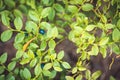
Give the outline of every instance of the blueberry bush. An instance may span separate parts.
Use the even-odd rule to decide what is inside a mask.
[[[89,69],[89,62],[92,56],[98,56],[98,54],[101,54],[103,58],[113,53],[119,56],[120,52],[120,0],[0,0],[0,21],[4,27],[8,28],[0,33],[0,40],[4,43],[8,42],[14,36],[14,40],[13,44],[16,50],[15,56],[11,59],[9,59],[8,65],[6,62],[9,57],[7,52],[2,53],[0,57],[0,80],[54,80],[58,73],[63,74],[56,80],[97,80],[102,73],[100,70],[93,72]],[[78,55],[78,59],[75,65],[70,65],[70,63],[64,60],[65,54],[64,50],[59,51],[61,52],[56,52],[55,48],[65,39],[67,39],[76,45],[76,55]],[[4,73],[7,71],[7,74]]]

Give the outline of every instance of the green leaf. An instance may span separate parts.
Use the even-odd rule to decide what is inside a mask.
[[[22,4],[18,6],[18,9],[22,12],[24,13],[22,14],[26,13],[24,14],[28,14],[28,10],[27,6],[26,6]]]
[[[24,65],[30,62],[30,59],[28,58],[24,58],[26,59],[22,59],[20,62],[21,65]]]
[[[115,54],[120,54],[120,48],[117,46],[119,45],[113,44],[112,47],[113,52],[117,53]]]
[[[120,30],[120,18],[117,22],[117,26]]]
[[[54,40],[52,39],[51,39],[48,44],[49,48],[53,50],[55,48],[56,44]]]
[[[71,76],[65,76],[65,79],[68,80],[73,80],[75,79]]]
[[[88,25],[86,28],[87,31],[91,31],[97,26],[95,25]]]
[[[42,0],[43,4],[47,5],[49,2],[49,0]]]
[[[52,72],[51,70],[51,75],[48,77],[53,78],[56,76],[57,73],[54,69]]]
[[[100,47],[100,51],[104,59],[105,57],[106,59],[107,54],[106,47]]]
[[[93,5],[88,3],[87,3],[83,5],[82,6],[82,10],[85,11],[89,11],[93,9]]]
[[[30,71],[26,68],[24,68],[23,73],[24,78],[28,80],[29,79],[31,79],[31,75]]]
[[[56,53],[52,53],[50,57],[53,61],[54,60],[56,59]],[[51,49],[50,47],[51,51],[53,50]]]
[[[47,22],[41,22],[40,24],[41,28],[49,30],[51,29],[51,24]]]
[[[97,77],[98,79],[101,74],[101,71],[97,71],[92,74],[92,78],[95,80],[97,80]]]
[[[10,20],[9,22],[10,18],[8,16],[8,12],[6,11],[5,13],[5,11],[1,13],[1,15],[2,23],[6,26],[10,26]]]
[[[1,40],[4,42],[8,41],[12,36],[13,32],[10,30],[4,30],[6,31],[2,32],[1,36]]]
[[[110,76],[110,80],[117,80],[112,76]]]
[[[73,35],[74,34],[77,36],[81,34],[82,31],[83,33],[83,29],[81,27],[77,26],[75,26],[74,29],[73,33],[74,31]]]
[[[13,44],[15,48],[20,50],[23,49],[23,45],[19,43],[18,44],[14,42],[14,44]]]
[[[61,60],[64,56],[64,51],[60,51],[57,56],[57,59]]]
[[[7,60],[7,53],[3,53],[0,57],[0,63],[2,64],[6,62]]]
[[[3,6],[3,1],[1,0],[0,3],[0,10]]]
[[[56,11],[60,12],[64,12],[64,10],[63,6],[57,3],[55,4],[54,5],[54,9],[55,7]]]
[[[15,43],[19,43],[23,42],[24,38],[25,38],[25,34],[23,33],[18,33],[15,37]]]
[[[0,75],[0,80],[5,80],[5,75]]]
[[[28,31],[26,32],[33,32],[35,34],[39,33],[38,32],[38,28],[36,23],[32,21],[27,21],[26,23],[26,27],[24,28]]]
[[[53,28],[47,32],[47,37],[49,38],[53,38],[53,39],[57,37],[58,35],[58,31],[57,27],[55,27]]]
[[[20,73],[19,71],[20,75],[20,76],[23,80],[24,78],[23,73],[23,69],[20,69]]]
[[[95,41],[95,36],[91,35],[91,37],[90,35],[88,41],[90,45],[91,44]]]
[[[40,75],[41,71],[42,71],[39,64],[38,63],[35,67],[34,72],[36,76]]]
[[[8,70],[12,71],[15,67],[16,66],[16,62],[14,60],[12,63],[11,61],[8,65]]]
[[[42,54],[40,49],[39,48],[36,52],[36,53],[38,56],[42,56]]]
[[[20,70],[18,69],[20,68],[15,68],[14,73],[14,74],[18,75]]]
[[[72,13],[74,13],[78,12],[78,8],[77,7],[72,5],[68,5],[68,11]]]
[[[27,59],[34,59],[35,55],[33,51],[30,49],[29,49],[27,53],[27,55],[29,58]]]
[[[47,70],[43,70],[43,74],[46,76],[50,76],[51,74],[51,72]]]
[[[18,50],[16,53],[16,57],[17,59],[21,58],[24,52],[22,51],[24,50]]]
[[[36,65],[37,61],[37,59],[35,58],[33,59],[32,59],[30,63],[30,67],[34,67]]]
[[[91,50],[90,55],[96,55],[94,56],[98,55],[99,50],[97,45],[93,45],[95,46],[92,46],[92,52]]]
[[[34,48],[35,49],[39,47],[36,43],[30,43],[30,48]]]
[[[120,40],[120,32],[116,27],[113,31],[112,35],[112,39],[116,42]]]
[[[84,50],[81,54],[81,59],[84,60],[87,58],[87,54]]]
[[[6,26],[10,26],[10,20],[9,22],[10,18],[8,16],[9,12],[8,11],[4,11],[1,13],[1,17],[2,23]]]
[[[54,61],[53,66],[54,67],[60,67],[60,63],[58,61]]]
[[[15,28],[18,30],[21,30],[23,25],[22,19],[20,17],[16,17],[14,21]]]
[[[50,13],[49,13],[51,9],[50,7],[47,7],[43,9],[41,13],[41,17],[43,18],[47,17]]]
[[[58,67],[53,67],[54,69],[55,70],[59,72],[63,71],[62,70],[62,68]]]
[[[52,63],[49,63],[45,64],[46,65],[42,68],[45,70],[50,70],[48,69],[52,68]]]
[[[64,62],[62,62],[62,66],[66,69],[70,69],[72,67],[68,64],[70,63]]]
[[[10,8],[14,8],[15,6],[15,1],[11,0],[4,0],[5,4]]]
[[[52,7],[49,12],[48,18],[50,21],[54,21],[53,20],[55,16],[55,11]]]
[[[78,75],[75,79],[76,80],[82,80],[82,75]]]
[[[85,71],[87,69],[85,67],[81,66],[78,67],[79,71]]]
[[[101,39],[99,43],[100,46],[106,45],[108,43],[109,39],[109,37],[105,37]]]
[[[10,76],[9,79],[10,80],[15,80],[15,77],[14,76]]]
[[[22,12],[20,10],[16,9],[15,8],[14,13],[15,17],[20,17],[22,20],[23,17]]]
[[[77,67],[74,67],[72,70],[72,74],[75,74],[77,71]]]
[[[36,9],[36,7],[35,0],[29,0],[31,1],[26,1],[26,4],[30,6],[32,9]]]
[[[108,24],[105,25],[105,26],[107,30],[112,29],[116,26],[113,24],[108,23]]]
[[[46,49],[47,45],[46,41],[43,40],[40,45],[40,50],[42,50],[42,51]]]
[[[70,0],[70,4],[76,4],[76,5],[80,4],[80,5],[85,1],[83,0]]]
[[[107,23],[107,18],[104,14],[103,16],[102,14],[101,19],[103,23]]]
[[[69,40],[73,41],[74,42],[75,35],[72,30],[71,33],[70,31],[68,36]]]
[[[90,80],[91,78],[91,74],[90,70],[88,70],[85,72],[85,76],[87,80]]]
[[[0,66],[0,74],[4,74],[3,73],[5,70],[3,66]]]
[[[28,14],[28,15],[30,18],[31,19],[36,22],[39,22],[40,19],[38,13],[36,11],[30,10]]]

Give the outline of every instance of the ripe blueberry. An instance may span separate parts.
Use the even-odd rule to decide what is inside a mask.
[[[25,33],[25,36],[28,36],[28,33]]]
[[[28,36],[28,34],[26,30],[22,30],[24,31],[24,35],[27,36]]]
[[[45,64],[43,62],[41,65],[42,70]]]
[[[44,29],[40,29],[39,32],[40,34],[44,35],[45,34],[45,30]]]
[[[37,56],[36,52],[34,52],[34,55]]]

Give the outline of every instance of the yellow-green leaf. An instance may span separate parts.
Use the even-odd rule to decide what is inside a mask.
[[[65,76],[66,80],[73,80],[75,79],[71,76]]]
[[[91,53],[90,51],[90,55],[96,55],[94,56],[98,55],[99,50],[97,45],[93,45],[92,48]]]
[[[53,67],[54,69],[55,70],[59,72],[63,71],[62,70],[62,68],[58,67]]]
[[[92,78],[95,80],[98,78],[99,78],[100,74],[101,76],[101,71],[97,71],[92,74]]]
[[[76,73],[77,71],[77,67],[74,67],[72,70],[72,74]]]
[[[52,63],[48,63],[44,65],[46,66],[43,67],[44,70],[48,70],[48,69],[52,68]]]
[[[60,51],[57,56],[57,59],[61,60],[64,56],[64,51]]]
[[[64,62],[62,62],[62,66],[66,69],[70,69],[72,67],[68,64],[70,63]]]
[[[100,46],[106,45],[108,43],[109,39],[109,37],[105,37],[101,39],[99,43]]]

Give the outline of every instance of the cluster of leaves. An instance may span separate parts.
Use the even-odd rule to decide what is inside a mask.
[[[109,47],[111,50],[111,52],[115,52],[116,54],[120,54],[120,44],[119,46],[120,40],[120,15],[119,11],[120,7],[120,1],[118,0],[96,0],[95,2],[92,0],[0,0],[0,14],[1,18],[0,19],[3,25],[4,25],[9,29],[4,31],[1,35],[1,41],[5,42],[9,40],[12,36],[14,32],[17,32],[17,36],[16,34],[14,41],[14,46],[17,50],[15,58],[13,58],[11,62],[7,65],[7,67],[4,65],[7,59],[7,53],[3,53],[0,58],[0,65],[1,63],[0,70],[0,80],[8,79],[11,80],[20,79],[25,80],[46,80],[53,79],[56,75],[57,72],[61,72],[65,70],[69,70],[73,75],[71,76],[65,75],[60,78],[62,79],[66,78],[66,80],[81,80],[85,78],[85,79],[90,80],[95,80],[101,75],[101,71],[97,71],[93,73],[91,73],[89,69],[87,67],[86,61],[90,60],[91,55],[92,56],[97,56],[99,52],[100,53],[101,53],[104,59],[107,55],[107,48]],[[55,48],[58,43],[67,38],[71,41],[77,46],[77,50],[76,53],[80,55],[77,63],[76,66],[72,67],[72,69],[68,62],[63,61],[64,53],[64,51],[60,51],[59,53],[56,53]],[[4,75],[4,70],[7,70],[9,72],[8,76]],[[66,27],[71,29],[68,33],[65,29]],[[56,42],[55,40],[56,38],[60,40],[61,41]]]

